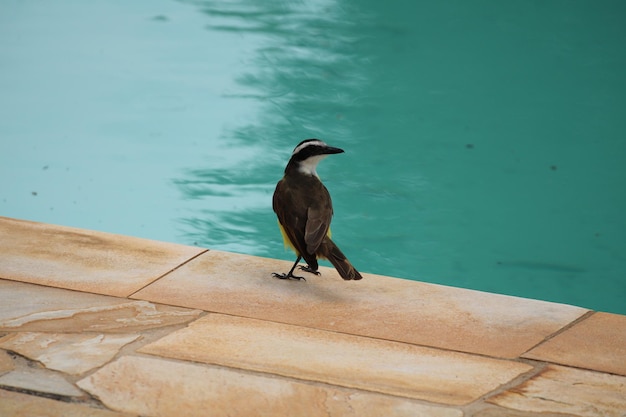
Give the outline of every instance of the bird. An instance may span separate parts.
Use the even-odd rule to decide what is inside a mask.
[[[363,277],[351,264],[343,253],[331,239],[330,225],[333,212],[332,202],[329,192],[320,179],[316,170],[318,163],[329,155],[343,153],[343,149],[330,146],[321,140],[313,138],[301,141],[294,149],[284,171],[284,176],[277,184],[272,201],[273,210],[277,215],[279,227],[286,247],[290,248],[295,252],[297,259],[288,273],[272,273],[274,277],[282,279],[304,280],[306,278],[292,274],[302,258],[307,262],[307,266],[299,266],[303,271],[318,275],[318,258],[329,260],[344,280],[359,280]]]

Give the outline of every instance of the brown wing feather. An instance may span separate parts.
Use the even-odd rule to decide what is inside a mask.
[[[289,240],[294,248],[298,256],[303,256],[307,262],[314,264],[314,260],[311,260],[311,255],[307,253],[307,247],[304,238],[306,223],[306,208],[300,211],[293,200],[295,194],[288,191],[290,188],[287,179],[283,178],[277,185],[273,198],[273,209]]]
[[[284,192],[286,184],[284,179],[279,181],[274,192],[272,204],[273,209],[277,216],[279,222],[282,226],[285,233],[299,256],[303,251],[303,245],[299,244],[300,240],[294,232],[298,230],[297,223],[298,225],[298,218],[284,208],[290,207],[290,203],[284,199],[289,195]]]
[[[307,219],[304,238],[307,248],[307,252],[312,253],[316,253],[322,241],[328,232],[332,215],[332,210],[327,207],[315,208],[309,207],[307,211]]]

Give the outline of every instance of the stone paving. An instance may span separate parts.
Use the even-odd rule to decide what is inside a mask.
[[[322,275],[301,282],[272,279],[271,272],[288,270],[288,262],[0,217],[0,416],[433,416],[437,417],[626,416],[626,317],[572,306],[492,294],[370,274],[355,283],[341,280],[333,269],[321,268]]]

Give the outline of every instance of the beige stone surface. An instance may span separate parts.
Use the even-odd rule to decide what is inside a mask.
[[[15,370],[0,376],[0,386],[12,387],[14,388],[67,397],[78,397],[84,394],[64,378],[64,377],[57,373],[43,369],[29,368]]]
[[[626,377],[564,367],[556,365],[549,365],[539,374],[520,386],[511,389],[489,400],[489,402],[505,407],[518,410],[540,413],[557,413],[570,414],[582,417],[623,417],[626,413]]]
[[[90,407],[84,405],[74,404],[8,391],[0,389],[0,416],[7,417],[124,417],[129,415]]]
[[[158,417],[173,416],[182,417],[203,415],[220,416],[343,416],[376,417],[383,416],[412,417],[462,417],[461,410],[420,404],[410,400],[373,393],[342,389],[318,384],[310,384],[299,381],[224,368],[142,357],[125,356],[78,382],[79,386],[98,398],[111,409],[135,414]]]
[[[529,411],[522,411],[516,410],[506,409],[499,407],[494,407],[480,410],[471,414],[466,414],[465,417],[576,417],[575,415],[567,413],[540,413]]]
[[[138,339],[140,335],[136,334],[113,335],[109,334],[77,333],[70,334],[64,333],[23,332],[8,335],[0,339],[0,348],[13,351],[44,364],[46,368],[76,375],[81,374],[110,361],[119,351],[125,345]]]
[[[0,279],[0,330],[20,331],[67,332],[132,332],[188,322],[198,317],[202,311],[154,304],[144,301],[137,301],[120,298],[46,287],[31,284]]]
[[[292,263],[282,261],[216,251],[205,253],[137,293],[133,297],[163,303],[348,333],[506,358],[517,357],[542,341],[548,336],[585,314],[588,310],[570,306],[367,274],[362,281],[347,282],[341,279],[334,269],[321,268],[322,276],[307,275],[307,282],[279,280],[272,277],[272,272],[287,271]]]
[[[83,291],[118,296],[127,296],[160,277],[203,251],[199,248],[118,235],[0,217],[0,278],[15,280]]]
[[[474,400],[503,384],[532,369],[529,365],[517,362],[500,360],[406,344],[253,319],[215,314],[210,314],[171,334],[140,349],[140,352],[178,359],[189,360],[288,376],[308,380],[449,404],[465,404]]]
[[[6,351],[0,350],[0,375],[4,374],[5,373],[14,369],[14,365],[12,359]]]
[[[594,314],[525,354],[524,357],[534,359],[617,374],[626,375],[626,316],[606,313],[594,313]]]

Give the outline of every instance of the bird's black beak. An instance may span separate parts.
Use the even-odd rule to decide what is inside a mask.
[[[344,150],[339,148],[328,146],[324,149],[324,154],[333,154],[344,153]]]

